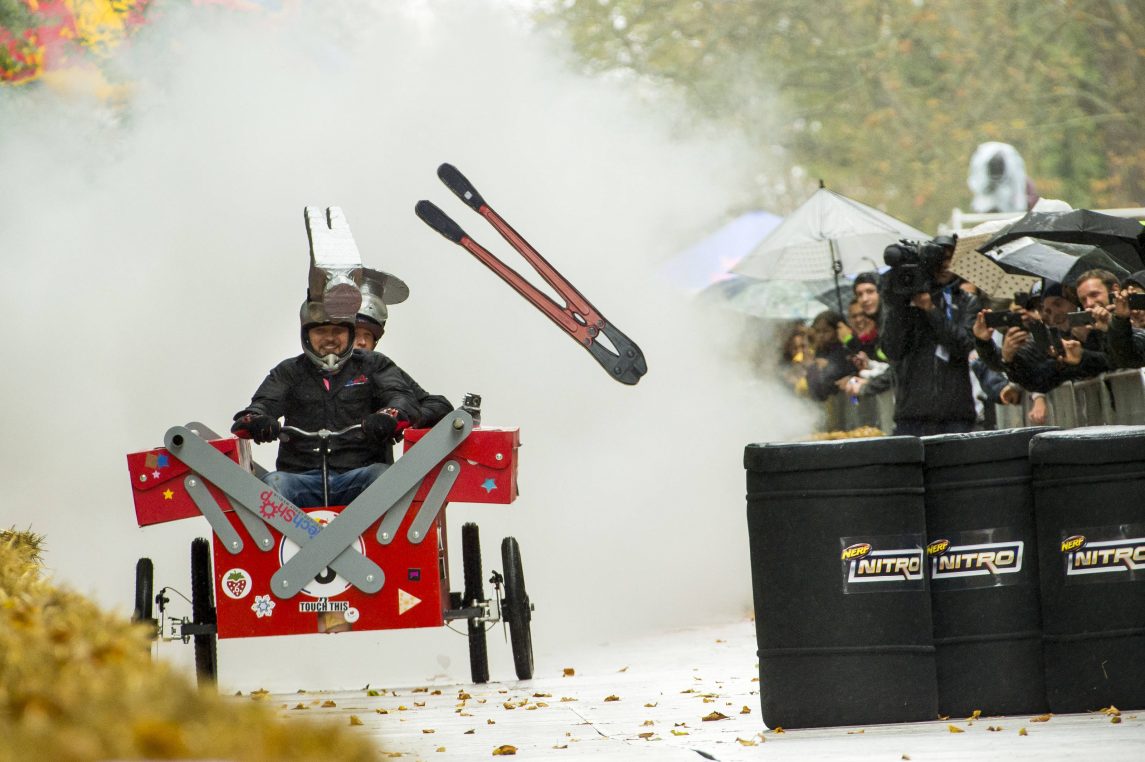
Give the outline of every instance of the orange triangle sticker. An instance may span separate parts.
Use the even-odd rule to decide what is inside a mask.
[[[398,611],[399,615],[406,613],[410,609],[422,602],[420,599],[408,593],[400,588],[398,588]]]

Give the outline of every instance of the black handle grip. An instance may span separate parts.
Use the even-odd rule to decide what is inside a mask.
[[[415,207],[415,213],[424,222],[437,232],[452,242],[460,244],[462,238],[466,236],[462,228],[435,205],[427,200],[420,200]]]
[[[482,207],[486,202],[464,175],[451,164],[444,163],[439,166],[437,172],[438,176],[447,187],[464,202],[477,212]]]

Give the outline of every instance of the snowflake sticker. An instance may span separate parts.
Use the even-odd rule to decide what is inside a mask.
[[[255,612],[257,617],[259,618],[272,616],[273,610],[276,604],[271,600],[270,595],[257,595],[251,608]]]

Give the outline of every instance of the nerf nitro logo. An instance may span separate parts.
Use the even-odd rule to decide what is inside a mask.
[[[922,552],[920,548],[910,548],[879,550],[874,550],[870,543],[855,543],[843,549],[841,560],[847,564],[847,583],[922,581]]]
[[[1085,575],[1127,575],[1133,578],[1138,573],[1145,573],[1145,536],[1095,541],[1082,534],[1076,534],[1063,539],[1061,543],[1061,551],[1065,557],[1067,577],[1077,577]]]
[[[948,539],[939,539],[928,544],[927,549],[932,579],[938,580],[991,575],[1014,574],[1021,571],[1024,547],[1024,541],[1017,541],[971,544],[954,544]]]

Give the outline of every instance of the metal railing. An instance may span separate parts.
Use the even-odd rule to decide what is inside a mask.
[[[1107,425],[1145,425],[1145,368],[1114,371],[1081,381],[1063,383],[1047,394],[1047,416],[1045,424],[1065,428]],[[1026,396],[1021,406],[999,405],[995,407],[999,428],[1017,428],[1034,424],[1029,421],[1030,395]]]

